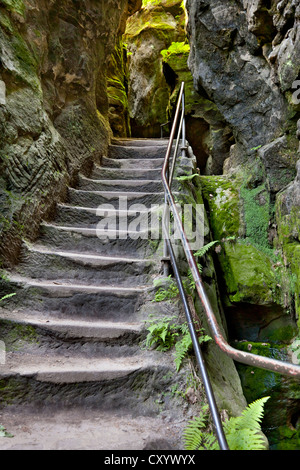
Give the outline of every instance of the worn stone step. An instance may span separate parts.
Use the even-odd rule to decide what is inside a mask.
[[[34,328],[35,337],[39,336],[39,331],[46,335],[51,334],[49,341],[53,341],[53,333],[64,340],[89,341],[115,342],[117,340],[120,346],[125,338],[128,342],[128,338],[139,337],[143,331],[145,327],[143,322],[132,322],[124,321],[114,322],[107,320],[87,319],[59,318],[47,311],[37,312],[31,310],[9,311],[9,312],[4,309],[0,309],[1,338],[4,338],[3,334],[3,330],[8,329],[12,330],[17,326],[16,337],[20,334],[19,326],[24,327],[26,337],[26,328],[30,328],[31,334]]]
[[[47,309],[57,316],[69,317],[94,318],[105,320],[118,321],[122,320],[131,321],[136,321],[137,317],[137,311],[147,295],[148,290],[147,286],[123,287],[111,285],[104,285],[98,286],[64,280],[37,280],[24,277],[14,273],[7,273],[10,285],[10,292],[17,294],[8,300],[12,309],[23,307],[26,309],[32,308],[37,311],[43,311]],[[7,294],[7,284],[0,285],[0,292],[1,296]]]
[[[111,146],[132,147],[137,147],[141,148],[146,147],[167,147],[169,142],[169,139],[163,138],[162,139],[158,138],[154,139],[140,138],[114,138],[111,142]]]
[[[147,234],[143,239],[143,233],[123,234],[117,232],[114,234],[104,233],[93,228],[88,228],[72,226],[63,226],[46,223],[42,223],[40,227],[40,242],[46,246],[60,250],[65,250],[75,251],[79,253],[93,253],[98,255],[102,255],[123,257],[125,252],[125,257],[144,259],[153,258],[157,258],[162,254],[155,253],[157,249],[161,244],[161,239],[152,237]]]
[[[163,213],[163,206],[153,205],[153,209],[146,209],[144,206],[141,211],[133,210],[104,209],[69,205],[65,204],[58,204],[57,207],[56,216],[55,220],[57,224],[66,225],[84,226],[88,228],[104,227],[109,225],[118,228],[122,227],[123,229],[128,227],[129,230],[135,226],[146,227],[150,225],[151,219],[154,225],[156,219],[159,223],[159,217],[161,217]]]
[[[102,179],[109,180],[107,179],[118,180],[130,180],[134,179],[137,180],[161,180],[161,169],[152,169],[136,168],[128,169],[110,168],[106,168],[95,165],[92,172],[91,177],[94,179]]]
[[[164,201],[164,193],[151,193],[111,191],[92,191],[80,190],[72,188],[69,188],[68,193],[68,203],[72,205],[85,207],[96,208],[102,205],[108,205],[112,206],[104,208],[112,208],[126,210],[134,209],[141,210],[145,210],[153,205],[161,205]],[[144,207],[138,208],[131,208],[131,206],[138,204]]]
[[[1,438],[0,443],[0,450],[102,450],[123,451],[152,449],[161,450],[181,448],[181,427],[177,420],[171,423],[166,423],[164,416],[132,416],[129,411],[124,410],[123,413],[118,413],[103,411],[81,407],[63,409],[56,406],[50,407],[42,413],[37,413],[35,409],[24,409],[24,405],[0,412],[0,421],[14,437],[9,439]],[[126,456],[125,462],[134,467],[138,457],[134,457],[134,460],[127,460],[129,456]],[[109,456],[112,462],[113,457]]]
[[[153,159],[147,158],[143,159],[139,158],[119,158],[119,159],[103,157],[101,163],[101,168],[109,168],[125,170],[133,170],[138,169],[151,170],[155,169],[161,172],[163,165],[164,159],[160,158],[151,158]]]
[[[109,283],[113,285],[124,286],[131,286],[145,284],[151,282],[151,274],[157,265],[151,260],[103,256],[92,254],[84,254],[67,251],[52,250],[45,247],[31,246],[24,244],[22,248],[20,263],[15,267],[15,271],[21,275],[27,277],[34,279],[55,280],[65,280],[77,282],[83,281],[91,285],[100,285]]]
[[[6,356],[6,363],[0,366],[0,380],[9,377],[17,376],[29,378],[33,376],[36,381],[58,384],[76,384],[80,382],[98,382],[109,381],[124,377],[142,369],[150,366],[150,361],[142,357],[108,358],[64,357],[60,355],[45,355],[41,356],[32,354],[26,354],[22,351],[21,353],[8,353]]]
[[[163,187],[162,182],[158,180],[117,180],[119,179],[113,180],[96,179],[88,178],[79,174],[78,189],[82,189],[96,191],[109,191],[136,192],[163,192]]]
[[[36,411],[54,405],[58,407],[84,406],[90,408],[106,410],[117,410],[127,409],[138,414],[146,415],[151,413],[156,415],[159,411],[159,405],[157,401],[171,384],[175,369],[170,361],[160,360],[157,354],[147,353],[129,357],[112,358],[76,357],[64,357],[58,354],[45,355],[41,356],[21,353],[8,353],[5,365],[0,365],[1,399],[0,410],[5,404],[14,405],[33,406]]]

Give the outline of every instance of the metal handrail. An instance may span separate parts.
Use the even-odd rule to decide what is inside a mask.
[[[235,361],[239,362],[296,378],[300,378],[300,366],[274,359],[238,350],[229,345],[225,339],[220,329],[208,297],[205,291],[196,261],[182,223],[171,189],[174,168],[179,140],[181,132],[182,140],[182,155],[185,156],[186,152],[185,119],[184,120],[185,104],[184,91],[185,85],[183,81],[179,92],[177,105],[168,145],[164,161],[162,172],[162,180],[165,191],[165,205],[172,211],[177,229],[180,234],[182,244],[195,284],[196,290],[204,308],[204,311],[208,322],[211,334],[218,347],[226,354]],[[169,235],[169,228],[166,223],[164,214],[163,222],[164,238],[165,238],[164,249],[164,260],[169,256],[179,289],[180,295],[183,302],[189,326],[194,348],[206,390],[209,403],[217,435],[221,449],[225,450],[228,449],[225,437],[224,436],[218,412],[215,405],[215,400],[209,382],[206,384],[207,375],[200,347],[196,337],[192,319],[185,295]],[[181,108],[182,110],[182,119],[177,138],[176,150],[173,157],[172,168],[171,174],[169,174],[169,165],[173,143]]]

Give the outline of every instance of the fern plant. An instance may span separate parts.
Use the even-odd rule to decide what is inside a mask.
[[[153,302],[159,302],[167,300],[170,300],[178,296],[179,292],[179,290],[176,283],[174,279],[171,278],[170,274],[167,278],[159,279],[154,281],[154,286],[157,287],[165,280],[169,282],[169,284],[167,288],[159,287],[155,294],[155,298],[154,298]]]
[[[164,317],[161,319],[151,320],[147,328],[148,332],[146,339],[146,347],[150,348],[153,346],[159,351],[167,351],[175,347],[174,358],[176,368],[178,372],[184,359],[191,350],[193,345],[187,322],[181,324],[175,323],[175,317]],[[211,339],[209,336],[204,334],[203,330],[198,330],[199,335],[198,338],[200,344]]]
[[[10,293],[12,294],[8,294],[1,298],[0,301],[6,300],[7,299],[17,294],[15,293]]]
[[[221,242],[218,240],[214,240],[216,241],[212,241],[203,246],[201,249],[194,253],[194,257],[195,256],[203,257],[214,245]]]
[[[263,417],[264,405],[270,397],[263,397],[248,405],[239,417],[232,417],[224,423],[224,431],[228,444],[230,450],[265,450],[265,445],[264,440],[261,434],[261,421]],[[211,433],[204,432],[207,423],[208,413],[207,415],[208,407],[207,406],[202,409],[201,415],[190,422],[184,431],[184,441],[186,450],[219,450],[219,446],[216,437]]]
[[[149,347],[155,346],[156,349],[160,351],[166,351],[172,348],[179,333],[178,330],[178,325],[172,321],[176,317],[164,317],[158,320],[151,320],[147,329],[149,333],[146,338],[146,347],[151,348]]]

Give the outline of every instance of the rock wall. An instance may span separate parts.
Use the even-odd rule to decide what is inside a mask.
[[[210,152],[208,163],[200,178],[201,189],[208,212],[213,238],[222,242],[214,257],[219,277],[220,295],[225,309],[230,339],[237,347],[286,360],[300,361],[295,353],[292,359],[288,349],[299,340],[300,312],[299,300],[300,286],[299,259],[300,240],[299,161],[299,127],[300,109],[298,97],[300,62],[300,6],[298,1],[187,0],[188,20],[187,30],[191,49],[188,62],[193,76],[195,88],[203,98],[217,108],[228,151],[217,156]],[[265,426],[271,438],[271,445],[280,448],[299,446],[299,426],[300,404],[299,386],[274,374],[241,366],[239,370],[246,398],[249,402],[263,395],[272,395],[272,400],[267,404]],[[277,434],[270,430],[272,425],[281,431]],[[289,434],[289,444],[281,436]],[[280,402],[281,413],[277,413]]]
[[[128,21],[124,41],[128,44],[129,58],[129,72],[128,95],[131,123],[132,135],[138,137],[161,137],[161,125],[167,122],[167,109],[169,104],[170,90],[164,72],[161,51],[167,49],[173,42],[185,40],[184,21],[184,13],[180,0],[162,0],[158,2],[149,2]],[[168,130],[167,126],[164,130]]]
[[[99,161],[106,151],[111,135],[108,113],[107,78],[107,64],[118,37],[125,29],[127,17],[141,7],[141,0],[90,0],[86,1],[74,0],[52,1],[36,0],[1,0],[0,5],[0,171],[0,198],[1,216],[0,220],[1,256],[6,263],[13,262],[17,255],[19,240],[22,236],[35,236],[41,218],[51,212],[56,201],[63,197],[67,184],[72,184],[79,170],[83,168],[87,171],[92,161]]]

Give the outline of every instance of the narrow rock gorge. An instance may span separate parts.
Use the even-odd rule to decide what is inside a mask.
[[[86,243],[83,231],[56,235],[56,224],[70,225],[76,221],[78,207],[89,209],[79,221],[88,230],[94,230],[96,201],[115,203],[117,193],[131,193],[132,201],[147,203],[160,198],[159,174],[181,82],[185,82],[186,125],[188,157],[178,162],[174,183],[179,201],[204,204],[207,227],[205,243],[215,242],[201,259],[203,282],[223,332],[233,346],[237,349],[300,364],[300,156],[300,6],[298,0],[108,0],[50,0],[0,0],[0,221],[1,297],[20,287],[9,279],[12,272],[23,275],[32,243],[59,242],[59,251],[78,250],[82,253],[67,265],[45,252],[30,258],[30,277],[46,279],[59,273],[59,279],[68,276],[68,282],[82,282],[81,275],[93,283],[102,278],[111,283],[120,278],[127,289],[130,275],[135,276],[134,290],[162,275],[160,264],[161,248],[151,244],[140,256],[139,247],[113,244],[98,251],[96,240]],[[300,380],[233,362],[210,340],[204,347],[204,355],[222,418],[239,415],[247,404],[268,395],[262,427],[271,450],[300,450]],[[141,403],[146,395],[149,413],[170,422],[174,419],[171,397],[175,398],[176,375],[165,358],[164,370],[151,371],[158,356],[152,350],[154,363],[139,376],[135,370],[128,383],[119,377],[120,386],[137,394]],[[36,338],[43,348],[54,338],[58,349],[92,357],[107,354],[104,346],[114,350],[115,345],[85,343],[87,330],[76,345],[78,330],[69,332],[70,339],[57,323],[59,334],[41,335],[40,329],[12,330],[7,321],[16,317],[17,297],[1,301],[1,339],[8,344],[20,333],[22,346]],[[40,386],[21,380],[0,381],[3,397],[11,398],[15,392],[19,405],[23,387],[31,394],[39,393]],[[127,253],[131,263],[117,267],[97,261],[101,273],[93,279],[96,264],[81,261],[86,249],[90,256],[121,256]],[[39,312],[43,303],[50,311],[56,300],[41,298],[33,305],[37,280],[24,295],[25,307]],[[134,357],[141,331],[122,332],[124,340],[120,348]],[[186,393],[180,413],[181,424],[195,414],[202,398],[188,399]],[[129,295],[129,300],[117,300],[126,314],[133,309],[135,322],[141,305]],[[210,333],[200,300],[193,292],[193,307],[206,332]],[[82,300],[73,298],[68,308],[67,296],[61,302],[61,313],[84,309]],[[147,297],[141,311],[141,320],[160,308]],[[174,299],[162,306],[161,315],[178,315],[178,305]],[[59,398],[76,393],[52,383],[49,389]],[[157,445],[181,445],[179,436],[174,434]],[[178,380],[185,391],[192,389],[183,372]],[[181,273],[188,277],[187,266],[178,248]],[[162,421],[152,423],[150,445],[156,424],[160,426],[160,437],[164,434]],[[89,406],[87,387],[81,384],[78,388]],[[97,301],[99,308],[109,312],[109,301]],[[10,415],[4,400],[0,400],[3,417]],[[71,263],[80,264],[79,274]],[[144,267],[134,257],[147,261]],[[156,262],[149,268],[148,259]],[[141,380],[147,385],[143,393]],[[115,352],[117,363],[121,353]],[[100,390],[93,396],[102,397]],[[155,391],[151,399],[151,385]]]

